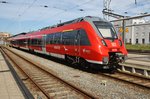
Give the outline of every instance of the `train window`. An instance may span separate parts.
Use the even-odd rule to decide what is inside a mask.
[[[31,45],[34,46],[41,46],[42,44],[42,39],[40,38],[35,38],[31,39]]]
[[[40,39],[37,39],[37,45],[40,46],[42,45],[42,39],[38,38]]]
[[[48,34],[46,38],[46,44],[52,44],[53,42],[53,40],[54,34]]]
[[[30,39],[28,37],[27,42],[27,44],[30,45]]]
[[[23,40],[18,40],[18,44],[21,46],[25,46],[27,43],[25,39],[21,39]]]
[[[80,31],[79,29],[80,37],[80,45],[90,45],[90,42],[88,38],[87,34],[85,30],[81,29]]]
[[[75,38],[77,33],[76,29],[75,31],[70,31],[62,33],[62,44],[67,45],[74,45],[75,43]]]
[[[31,39],[31,45],[36,45],[37,41],[36,39]]]
[[[61,33],[55,33],[54,37],[53,44],[61,44]]]
[[[34,43],[34,40],[32,38],[31,40],[31,45],[35,44]]]
[[[58,33],[48,34],[46,38],[46,43],[49,44],[56,44],[71,45],[76,45],[79,43],[75,42],[75,38],[78,42],[79,40],[77,39],[77,35],[78,31],[80,32],[80,43],[82,45],[90,45],[90,43],[87,35],[85,31],[86,30],[80,29],[82,30],[77,30],[64,32],[62,33]]]
[[[69,40],[69,32],[64,32],[62,35],[62,44],[66,45],[70,45]]]

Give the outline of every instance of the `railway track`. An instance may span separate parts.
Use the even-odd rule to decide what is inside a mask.
[[[12,51],[5,48],[2,48],[3,53],[5,53],[10,59],[12,61],[27,75],[30,79],[45,95],[48,99],[58,98],[60,99],[64,98],[62,99],[92,99],[101,98],[92,95],[84,91],[76,86],[73,85],[68,82],[67,82],[56,76],[56,75],[49,72],[41,68],[37,65],[21,56],[20,55],[13,52]]]
[[[101,74],[100,72],[100,74],[105,76],[119,80],[127,82],[131,84],[132,84],[146,88],[150,89],[150,78],[149,77],[145,77],[137,74],[130,73],[121,71],[117,71],[115,74],[111,74],[105,73]]]
[[[140,59],[141,58],[143,57],[141,57],[138,59],[130,58],[127,59],[133,61],[146,62],[150,62],[150,60],[146,59],[144,61],[144,57],[142,61],[142,59]],[[130,62],[126,61],[128,62],[124,62],[130,64]]]

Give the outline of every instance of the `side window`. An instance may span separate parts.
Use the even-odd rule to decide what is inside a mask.
[[[37,45],[40,46],[42,45],[42,39],[38,38],[37,41]]]
[[[71,36],[72,34],[71,39],[71,44],[74,45],[75,45],[77,33],[78,33],[78,30],[75,30],[71,32]]]
[[[80,45],[90,45],[90,42],[88,38],[87,34],[85,30],[82,29],[79,31],[80,35]]]
[[[52,44],[53,42],[53,38],[54,34],[48,34],[46,38],[46,44]]]
[[[19,45],[23,46],[26,45],[26,40],[24,39],[20,40],[17,41],[19,41]]]
[[[36,39],[33,38],[31,42],[32,45],[36,45],[36,41],[37,43]]]
[[[27,44],[30,45],[30,39],[28,37],[27,42]]]
[[[31,39],[31,45],[36,46],[41,46],[42,44],[42,40],[39,38],[35,38]]]
[[[69,32],[66,32],[62,33],[62,44],[67,45],[69,45]]]
[[[61,33],[55,33],[54,38],[54,39],[53,43],[56,44],[61,44]]]
[[[67,45],[74,45],[75,44],[75,40],[77,32],[76,29],[75,31],[71,31],[62,33],[62,44]]]

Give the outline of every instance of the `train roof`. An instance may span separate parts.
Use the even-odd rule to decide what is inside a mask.
[[[65,22],[55,25],[47,27],[45,27],[36,31],[32,31],[31,33],[31,31],[27,33],[24,32],[16,35],[11,36],[10,38],[19,39],[17,38],[22,39],[35,34],[36,36],[38,32],[38,36],[40,32],[41,35],[42,31],[45,32],[42,30],[46,30],[58,27],[64,26],[70,24],[77,23],[83,21],[93,22],[94,21],[99,21],[108,22],[108,21],[99,17],[91,16],[86,16],[84,17],[76,18],[76,19],[69,21]]]
[[[87,16],[83,17],[77,18],[76,19],[69,21],[65,22],[55,25],[47,27],[45,27],[39,30],[46,30],[44,29],[54,28],[66,25],[75,23],[83,21],[83,20],[88,21],[103,21],[107,22],[108,21],[99,17],[91,16]]]

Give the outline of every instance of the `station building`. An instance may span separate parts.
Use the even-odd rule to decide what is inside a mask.
[[[7,38],[11,36],[11,34],[6,32],[0,32],[0,45],[4,45],[7,44]]]
[[[134,19],[125,21],[126,26],[125,33],[125,42],[131,44],[150,44],[150,21],[147,21],[141,18],[139,19]],[[114,27],[115,25],[117,32],[118,30],[118,33],[122,34],[120,30],[122,26],[122,22],[120,21],[116,22],[114,22]]]

